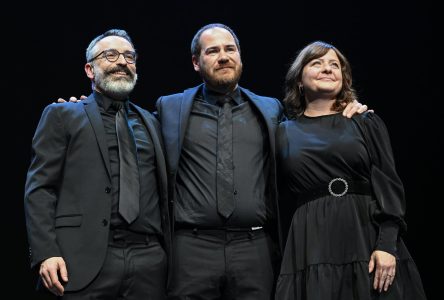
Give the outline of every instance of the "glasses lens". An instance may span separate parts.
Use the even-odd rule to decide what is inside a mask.
[[[128,63],[135,63],[136,59],[136,53],[134,52],[126,51],[128,52],[124,52],[123,54],[125,58]]]
[[[111,62],[115,62],[118,58],[120,54],[117,50],[113,49],[109,49],[104,52],[104,54],[107,60]]]

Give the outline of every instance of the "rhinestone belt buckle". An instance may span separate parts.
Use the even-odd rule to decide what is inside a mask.
[[[328,189],[330,194],[335,197],[340,197],[346,194],[348,190],[349,184],[348,186],[348,182],[345,179],[341,178],[338,177],[331,180],[328,185]],[[344,191],[341,193],[335,193],[332,189],[333,182],[334,183],[338,181],[341,182],[344,184]]]

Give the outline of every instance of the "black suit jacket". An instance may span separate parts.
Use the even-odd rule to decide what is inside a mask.
[[[199,90],[204,85],[200,85],[195,87],[188,89],[181,93],[160,97],[157,101],[157,114],[161,124],[162,135],[166,152],[169,186],[169,194],[171,210],[172,222],[174,222],[174,209],[175,195],[174,191],[179,162],[184,138],[193,102],[196,95]],[[245,96],[246,95],[262,117],[268,131],[270,150],[271,171],[269,184],[273,187],[271,197],[277,213],[276,220],[279,220],[279,212],[277,203],[276,172],[275,149],[275,132],[279,122],[283,116],[283,111],[281,103],[276,99],[257,95],[246,89],[239,87]],[[274,226],[274,236],[282,247],[281,233],[279,229],[279,221]]]
[[[74,103],[52,104],[46,107],[43,113],[32,142],[33,157],[27,176],[25,191],[25,211],[32,268],[49,257],[59,256],[63,257],[67,265],[69,280],[65,287],[65,291],[74,291],[85,287],[98,273],[104,261],[107,247],[111,212],[111,179],[108,152],[103,123],[95,97],[91,95],[79,104]],[[165,249],[168,254],[170,247],[170,235],[167,192],[167,176],[158,121],[150,113],[131,103],[131,108],[138,112],[152,138],[155,150],[160,199],[159,206],[161,210]]]

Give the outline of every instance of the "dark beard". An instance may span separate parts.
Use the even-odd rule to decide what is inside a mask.
[[[205,83],[212,87],[216,90],[221,91],[228,91],[233,89],[238,83],[240,79],[242,72],[242,66],[236,70],[236,72],[232,78],[230,79],[222,80],[224,79],[215,79],[208,75],[208,73],[202,70],[199,72],[201,76]]]

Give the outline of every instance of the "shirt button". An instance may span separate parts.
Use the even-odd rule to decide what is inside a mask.
[[[111,188],[110,187],[106,187],[105,189],[105,193],[110,193],[111,192]]]
[[[237,195],[238,191],[237,193],[237,190],[234,190],[233,194],[236,195]]]
[[[105,219],[103,219],[102,222],[103,226],[107,227],[106,226],[108,225],[108,221]]]

